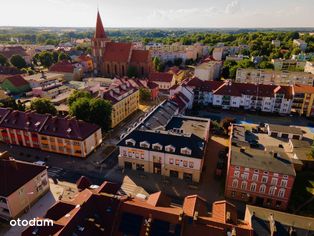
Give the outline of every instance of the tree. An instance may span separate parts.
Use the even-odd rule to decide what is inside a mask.
[[[258,67],[261,69],[274,69],[274,66],[271,62],[267,61],[261,61],[263,62],[259,63]]]
[[[25,105],[19,100],[15,100],[15,99],[11,97],[7,99],[3,101],[2,100],[1,107],[10,108],[14,109],[15,110],[25,111]]]
[[[59,60],[58,61],[59,57],[59,53],[57,51],[53,51],[52,54],[53,59],[53,63],[57,63]]]
[[[67,100],[69,106],[71,106],[73,102],[74,102],[80,98],[86,98],[91,99],[92,97],[90,93],[86,91],[76,91],[78,90],[74,91],[68,98],[68,102]]]
[[[234,118],[226,117],[220,122],[220,123],[224,130],[226,134],[228,134],[229,128],[232,123],[235,123],[235,119]]]
[[[103,128],[105,130],[109,130],[111,127],[111,121],[112,105],[110,101],[105,100],[97,98],[94,98],[89,101],[90,109],[90,122],[97,124]]]
[[[61,52],[58,56],[58,61],[68,60],[69,58],[69,56],[63,52]]]
[[[134,66],[129,66],[127,72],[127,76],[130,78],[134,77],[138,77],[138,72],[136,67]]]
[[[146,88],[140,88],[139,91],[140,100],[141,102],[150,100],[151,96],[150,90]]]
[[[57,110],[53,104],[52,104],[50,100],[42,98],[38,98],[32,101],[31,102],[30,108],[31,110],[35,110],[37,113],[44,114],[48,113],[49,114],[55,115],[57,114]]]
[[[7,65],[8,63],[7,59],[4,55],[0,54],[0,65],[3,66]]]
[[[174,65],[179,66],[181,65],[183,61],[182,58],[177,58],[175,59],[174,60]]]
[[[49,67],[53,64],[54,60],[53,55],[51,52],[47,51],[42,51],[39,55],[39,60],[42,66],[49,68],[47,67]]]
[[[85,97],[80,97],[82,98],[79,98],[70,105],[70,114],[71,116],[75,116],[78,119],[83,120],[87,122],[91,121],[90,120],[90,99]]]
[[[21,69],[25,67],[26,67],[26,63],[23,57],[19,55],[13,55],[10,60],[10,62],[11,64],[19,69]]]
[[[154,69],[157,70],[158,70],[158,68],[161,62],[159,57],[154,57],[153,60]]]

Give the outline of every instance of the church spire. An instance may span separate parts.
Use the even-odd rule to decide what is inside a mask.
[[[99,9],[97,12],[96,30],[95,33],[94,38],[107,38],[106,34],[104,30],[103,24],[99,13]]]

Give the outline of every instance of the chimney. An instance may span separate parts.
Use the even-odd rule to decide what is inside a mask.
[[[5,152],[0,153],[0,159],[5,160],[9,160],[10,158],[10,156],[8,152],[7,151],[3,151]]]

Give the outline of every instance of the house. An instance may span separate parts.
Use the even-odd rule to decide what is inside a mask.
[[[206,119],[184,116],[176,116],[179,111],[179,107],[172,100],[168,101],[166,100],[152,111],[148,115],[132,128],[122,135],[118,144],[120,153],[119,158],[119,166],[126,169],[130,169],[183,179],[199,182],[202,170],[207,144],[209,137],[209,129],[210,121]]]
[[[299,215],[269,209],[250,205],[246,205],[245,216],[245,221],[249,223],[253,229],[254,235],[258,236],[271,235],[290,235],[305,236],[314,234],[314,228],[313,221],[314,223],[314,218],[301,216]]]
[[[298,47],[303,51],[305,51],[307,47],[307,43],[303,40],[299,39],[294,39],[293,41],[293,45]]]
[[[314,61],[306,61],[305,67],[304,68],[304,72],[308,72],[309,73],[314,74]]]
[[[83,67],[83,71],[84,73],[93,72],[94,68],[93,58],[88,55],[82,55],[80,56],[76,59],[76,62],[80,63]]]
[[[233,125],[231,129],[228,158],[226,183],[225,184],[225,196],[228,198],[235,199],[260,206],[285,210],[288,205],[296,174],[293,164],[290,158],[282,149],[278,149],[267,147],[263,150],[243,145],[233,141],[235,136],[242,132],[241,137],[246,135],[245,129],[244,129],[237,125]]]
[[[271,44],[275,46],[274,47],[278,48],[279,46],[280,48],[281,42],[280,40],[273,40],[272,39]]]
[[[65,80],[64,75],[60,73],[42,72],[41,73],[37,73],[37,74],[25,76],[24,79],[29,82],[31,89],[40,87],[45,88],[54,87],[57,85],[61,85],[64,80]]]
[[[209,81],[217,80],[219,79],[222,63],[217,61],[209,61],[211,62],[203,63],[195,67],[195,71],[194,73],[195,77],[205,81],[211,80]]]
[[[302,140],[303,136],[303,132],[301,128],[294,127],[290,126],[281,125],[267,124],[266,126],[268,135],[272,137],[276,137],[286,139],[295,139]]]
[[[4,81],[2,80],[8,77],[10,77],[14,75],[18,75],[23,74],[23,72],[15,67],[7,66],[0,66],[0,81]]]
[[[13,95],[18,95],[23,94],[31,90],[29,83],[20,75],[14,75],[3,79],[3,80],[1,84],[1,88],[7,92]]]
[[[49,191],[50,186],[49,185],[48,175],[46,166],[42,166],[26,162],[16,160],[11,157],[8,152],[4,152],[0,154],[0,219],[8,220],[14,219],[18,217],[24,213],[28,208],[39,200],[45,193]]]
[[[83,73],[83,72],[82,68],[77,67],[73,64],[65,60],[55,64],[50,67],[49,71],[52,72],[60,74],[63,74],[66,81],[81,80]]]
[[[9,61],[10,60],[12,56],[16,55],[20,55],[25,61],[28,65],[29,63],[30,65],[32,58],[22,46],[18,45],[7,46],[5,45],[1,45],[0,48],[0,54],[4,55]]]
[[[174,75],[169,73],[163,72],[154,72],[149,75],[149,81],[153,82],[157,84],[158,84],[160,90],[168,90],[175,84],[175,80]]]
[[[22,236],[41,235],[56,235],[60,236],[71,235],[139,235],[177,235],[188,236],[193,234],[200,235],[210,235],[221,236],[230,235],[253,236],[253,231],[250,225],[246,222],[238,218],[237,210],[234,205],[226,201],[217,201],[212,204],[212,212],[208,212],[208,202],[197,195],[186,196],[182,206],[172,204],[170,198],[161,192],[153,193],[146,198],[139,196],[127,196],[121,193],[119,185],[106,181],[97,188],[85,188],[71,201],[66,201],[62,200],[57,202],[48,210],[43,219],[53,220],[53,226],[40,226],[42,227],[30,226],[23,231]]]

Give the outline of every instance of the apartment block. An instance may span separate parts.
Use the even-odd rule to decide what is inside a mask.
[[[306,62],[305,61],[301,61],[290,59],[272,59],[271,61],[274,66],[275,71],[276,70],[283,71],[304,71]]]
[[[273,70],[261,69],[243,69],[239,68],[237,71],[236,78],[235,82],[242,83],[250,83],[261,84],[284,85],[291,85],[300,84],[313,86],[314,79],[314,75],[309,73],[303,72],[278,71]]]
[[[122,134],[120,142],[118,144],[120,152],[119,159],[119,166],[123,168],[169,176],[192,181],[199,182],[203,166],[204,158],[209,137],[209,132],[210,120],[193,117],[181,116],[177,116],[179,111],[179,107],[171,101],[165,101],[150,113],[132,129],[126,133]]]
[[[288,205],[296,174],[295,170],[290,158],[283,150],[265,147],[265,149],[252,148],[248,145],[244,146],[237,141],[246,142],[246,132],[243,126],[233,125],[231,131],[228,157],[227,174],[225,188],[225,195],[226,197],[235,199],[260,206],[285,210]]]
[[[292,107],[292,111],[298,113],[296,114],[307,116],[305,117],[310,117],[314,116],[314,88],[313,86],[301,85],[293,85],[294,95]]]
[[[309,73],[314,74],[314,61],[306,61],[305,68],[304,66],[304,71]]]
[[[195,70],[194,75],[200,79],[205,81],[208,80],[215,80],[219,79],[220,74],[221,70],[222,64],[223,63],[215,61],[211,61],[206,63],[206,62],[199,65],[195,67]]]
[[[14,159],[6,152],[0,154],[0,219],[9,220],[16,218],[23,214],[33,204],[39,200],[50,188],[49,183],[48,177],[47,170],[45,166],[41,166],[26,162],[20,161]]]

